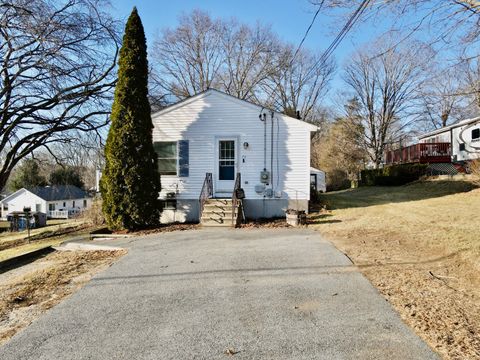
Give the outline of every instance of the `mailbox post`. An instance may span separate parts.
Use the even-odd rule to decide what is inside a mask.
[[[30,222],[31,208],[29,207],[24,207],[23,210],[25,214],[26,220],[27,236],[27,240],[29,244],[30,241]]]

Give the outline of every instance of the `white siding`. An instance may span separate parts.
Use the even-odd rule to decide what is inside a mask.
[[[47,210],[46,201],[42,199],[36,195],[30,192],[25,189],[22,189],[17,192],[6,198],[2,202],[2,218],[6,218],[6,215],[14,211],[23,211],[24,207],[30,207],[32,211],[37,211],[37,205],[39,206],[40,212],[46,213]],[[4,205],[7,204],[8,210],[4,210]]]
[[[316,175],[316,190],[319,191],[326,192],[326,174],[324,171],[313,168],[311,168],[310,171],[311,175]]]
[[[82,199],[61,200],[51,201],[47,202],[47,208],[48,208],[50,204],[55,204],[55,210],[65,210],[82,209],[80,210],[90,207],[92,200],[91,198],[80,198]],[[88,201],[87,202],[86,207],[84,207],[84,200]]]
[[[480,129],[480,119],[479,121],[467,123],[463,125],[459,124],[459,126],[454,125],[447,128],[444,130],[421,139],[420,143],[439,142],[452,142],[452,157],[458,161],[466,161],[480,158],[480,139],[472,139],[472,130],[476,129]],[[465,144],[465,150],[461,151],[460,146],[461,143]]]
[[[424,138],[419,141],[422,143],[432,143],[447,142],[449,143],[451,141],[450,136],[450,130],[445,130],[447,131],[443,132]]]
[[[161,176],[162,194],[178,190],[178,199],[198,199],[206,172],[210,172],[216,175],[215,141],[221,136],[238,138],[237,155],[237,170],[242,174],[242,185],[248,199],[260,199],[264,197],[255,192],[255,185],[260,184],[260,173],[264,167],[264,122],[259,120],[260,107],[214,91],[209,91],[201,95],[153,115],[152,117],[154,125],[153,141],[168,141],[189,140],[189,176],[181,178],[174,176]],[[291,118],[274,113],[273,180],[273,190],[280,192],[283,199],[309,199],[310,149],[310,134],[312,126]],[[271,129],[272,121],[268,110],[263,110],[267,115],[267,170],[271,172]],[[246,141],[250,146],[246,149],[242,146]]]
[[[71,210],[75,208],[79,209],[84,209],[84,200],[87,200],[87,208],[91,206],[92,200],[91,198],[66,200],[60,200],[49,202],[46,201],[36,195],[25,189],[22,189],[4,199],[1,204],[1,218],[5,219],[7,214],[16,211],[23,211],[24,207],[30,207],[32,211],[37,211],[48,214],[49,204],[55,204],[55,209],[58,210],[62,209]],[[7,210],[3,209],[6,204]],[[75,201],[75,207],[73,205],[73,201]],[[64,202],[66,206],[63,206]]]
[[[452,129],[453,142],[452,147],[452,155],[455,157],[456,156],[457,161],[463,161],[476,159],[480,158],[480,143],[479,139],[472,140],[472,130],[476,129],[480,129],[480,121],[475,124],[466,125]],[[460,146],[461,142],[465,144],[465,150],[460,151]]]

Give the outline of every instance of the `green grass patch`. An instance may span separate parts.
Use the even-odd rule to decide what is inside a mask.
[[[429,199],[473,190],[476,186],[470,182],[464,181],[423,181],[402,186],[392,187],[382,187],[378,186],[368,187],[363,187],[334,192],[326,193],[320,195],[320,202],[325,205],[330,209],[340,209],[362,207],[372,206],[391,203],[397,203]]]

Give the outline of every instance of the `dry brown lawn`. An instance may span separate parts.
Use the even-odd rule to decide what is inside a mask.
[[[80,288],[96,273],[111,265],[116,259],[124,254],[123,250],[114,251],[59,251],[48,255],[28,265],[0,274],[0,346],[16,333],[28,325],[43,313]]]
[[[408,324],[435,350],[445,359],[480,359],[480,189],[474,189],[473,184],[465,181],[427,181],[400,187],[370,187],[326,194],[321,197],[329,210],[311,216],[310,222],[340,249],[348,255],[400,314],[404,321]]]

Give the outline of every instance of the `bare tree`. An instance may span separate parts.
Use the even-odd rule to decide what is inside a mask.
[[[314,113],[315,108],[318,106],[319,102],[326,93],[334,72],[335,66],[333,62],[324,62],[318,63],[318,57],[305,49],[295,52],[292,45],[285,45],[277,58],[275,69],[263,85],[265,92],[271,96],[267,101],[269,105],[293,117],[297,117],[297,111],[301,118],[308,121]]]
[[[275,69],[274,66],[274,59],[279,50],[279,42],[274,34],[267,27],[263,27],[258,24],[253,28],[243,24],[239,24],[236,20],[232,20],[224,24],[223,29],[222,44],[224,51],[224,65],[220,73],[220,77],[219,81],[223,89],[228,93],[241,99],[253,99],[258,101],[256,93],[259,91],[259,87]]]
[[[83,181],[87,188],[93,188],[96,184],[96,169],[103,169],[105,160],[103,149],[104,145],[102,141],[92,133],[88,136],[84,136],[73,139],[69,142],[63,142],[54,145],[51,150],[56,155],[46,154],[45,155],[50,162],[56,165],[51,169],[61,167],[74,168],[79,170]]]
[[[312,145],[312,159],[313,165],[327,172],[327,190],[336,190],[350,186],[354,181],[358,181],[360,171],[364,168],[367,156],[363,141],[364,135],[363,129],[359,117],[359,104],[357,99],[354,98],[347,101],[344,107],[345,111],[345,115],[337,118],[327,125],[319,137],[314,138]]]
[[[162,35],[154,41],[152,57],[154,68],[151,82],[155,83],[163,92],[180,99],[197,94],[211,87],[218,78],[219,70],[223,63],[222,40],[223,24],[218,20],[214,20],[206,13],[195,9],[191,14],[182,16],[178,27],[174,29],[166,29],[162,31]]]
[[[417,90],[422,82],[421,74],[423,69],[419,66],[418,52],[413,52],[412,47],[403,49],[397,48],[390,48],[380,56],[372,57],[372,52],[377,50],[380,44],[376,44],[372,48],[357,52],[345,68],[344,80],[359,103],[359,121],[364,131],[364,143],[372,163],[376,168],[380,165],[387,142],[399,138],[402,133],[411,122],[411,117],[416,106]]]
[[[376,16],[382,18],[389,17],[392,23],[391,30],[402,33],[397,38],[399,44],[417,32],[421,31],[425,34],[429,34],[429,43],[435,43],[440,42],[449,44],[456,47],[461,44],[471,44],[478,42],[480,34],[480,0],[380,0],[374,1],[352,0],[312,0],[313,4],[317,5],[321,3],[326,7],[347,9],[347,16],[364,4],[366,11],[365,20]]]
[[[100,0],[70,0],[53,2],[45,0],[7,0],[0,3],[0,80],[2,84],[0,91],[0,188],[4,187],[12,170],[18,162],[41,148],[50,149],[51,144],[68,141],[79,133],[94,132],[107,124],[112,90],[115,83],[114,71],[118,46],[118,39],[116,33],[116,23],[100,5]]]
[[[437,129],[446,126],[459,120],[464,116],[463,108],[467,105],[464,100],[464,96],[460,95],[462,84],[462,75],[458,69],[454,67],[450,67],[445,69],[441,69],[427,73],[425,81],[419,89],[419,100],[421,104],[420,122],[425,126],[425,130]]]
[[[333,62],[318,62],[319,57],[306,50],[296,51],[293,45],[282,43],[269,28],[258,24],[252,27],[241,23],[234,19],[226,20],[212,18],[202,11],[196,10],[190,14],[181,17],[179,25],[174,29],[167,29],[155,40],[152,58],[154,76],[151,86],[157,88],[154,92],[160,94],[160,98],[165,99],[171,94],[176,100],[197,94],[213,86],[236,97],[271,107],[295,117],[298,110],[305,120],[312,120],[317,109],[321,98],[325,95],[334,70]]]
[[[466,74],[464,88],[464,92],[470,99],[470,107],[473,108],[473,112],[477,114],[477,116],[480,111],[480,57],[475,59],[470,59],[466,62],[466,66],[465,73]]]

